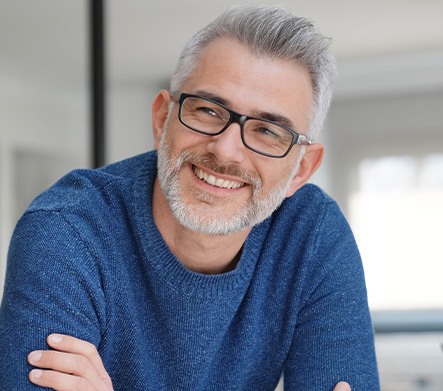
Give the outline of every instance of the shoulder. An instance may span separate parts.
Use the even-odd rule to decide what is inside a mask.
[[[112,256],[118,248],[116,238],[131,223],[124,219],[131,214],[127,212],[132,206],[132,196],[134,184],[138,179],[140,170],[147,166],[152,158],[151,154],[144,154],[94,170],[90,169],[81,169],[70,172],[48,189],[37,197],[17,223],[10,242],[8,262],[10,270],[16,270],[19,275],[23,275],[22,269],[27,265],[29,270],[36,266],[44,276],[48,274],[47,270],[61,271],[68,276],[73,274],[80,275],[100,276],[100,271],[108,268]]]
[[[316,185],[311,184],[307,184],[297,191],[292,197],[286,198],[282,204],[273,215],[273,219],[278,221],[281,225],[287,225],[292,227],[297,226],[312,233],[324,227],[329,227],[336,226],[340,227],[344,224],[347,227],[347,223],[339,206],[329,195]]]
[[[104,251],[109,252],[117,236],[125,231],[125,227],[131,226],[130,218],[135,215],[133,202],[134,184],[139,180],[140,174],[152,159],[152,154],[144,154],[95,170],[82,169],[73,171],[69,173],[35,199],[16,225],[11,242],[12,247],[35,254],[50,251],[63,253],[72,248],[73,253],[86,259],[92,256],[104,260]]]
[[[291,197],[285,200],[281,206],[273,215],[271,221],[271,238],[277,238],[272,244],[278,248],[284,248],[283,254],[290,264],[295,259],[299,262],[306,263],[309,273],[334,269],[338,271],[347,268],[353,270],[360,267],[360,258],[357,246],[350,226],[338,205],[333,199],[317,186],[309,184],[303,187]]]
[[[310,211],[315,208],[320,207],[332,207],[336,205],[336,202],[322,189],[318,186],[314,184],[306,184],[297,191],[294,195],[290,197],[285,199],[284,204],[290,207],[294,207],[295,204],[306,209]]]
[[[96,169],[77,169],[70,172],[64,176],[48,189],[36,197],[29,207],[27,212],[43,211],[59,211],[66,208],[93,204],[102,201],[107,188],[111,187],[115,189],[128,187],[129,188],[136,179],[137,174],[142,167],[150,164],[153,159],[152,153],[140,155]]]

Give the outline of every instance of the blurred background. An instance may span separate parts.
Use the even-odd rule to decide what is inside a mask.
[[[334,100],[322,139],[327,151],[323,166],[313,179],[337,200],[352,226],[362,253],[376,335],[377,352],[383,391],[443,390],[443,249],[442,240],[443,200],[443,0],[437,0],[334,0],[292,0],[267,3],[284,4],[314,21],[323,34],[333,37],[332,49],[338,60],[339,73]],[[1,0],[0,8],[0,293],[3,288],[8,243],[15,223],[33,198],[70,169],[94,166],[91,121],[91,0]],[[104,162],[112,162],[153,148],[150,120],[150,102],[159,89],[165,88],[180,50],[190,35],[236,1],[226,0],[124,0],[104,0],[105,81],[104,121],[106,136],[102,150]]]

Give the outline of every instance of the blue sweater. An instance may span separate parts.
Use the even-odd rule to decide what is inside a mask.
[[[244,245],[241,258],[235,270],[220,275],[204,275],[190,271],[171,253],[154,223],[151,210],[153,184],[156,173],[156,154],[151,152],[96,170],[78,170],[69,174],[35,200],[18,223],[10,245],[5,288],[0,314],[0,390],[41,390],[28,381],[27,355],[32,349],[46,349],[45,339],[50,332],[66,333],[89,341],[96,345],[117,390],[221,390],[274,390],[283,371],[286,391],[328,391],[340,380],[348,381],[355,391],[379,390],[372,329],[361,262],[352,234],[337,205],[316,186],[306,185],[284,203],[271,217],[252,229]]]

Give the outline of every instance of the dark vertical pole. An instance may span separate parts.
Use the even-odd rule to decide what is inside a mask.
[[[105,55],[104,29],[104,9],[103,0],[90,0],[90,77],[91,99],[91,130],[92,136],[91,163],[94,168],[104,165],[106,160],[105,151],[106,134],[105,133]]]

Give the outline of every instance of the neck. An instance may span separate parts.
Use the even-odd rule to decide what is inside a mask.
[[[154,221],[163,238],[174,255],[189,269],[196,272],[206,274],[218,274],[227,272],[234,269],[238,262],[242,247],[251,229],[244,230],[230,235],[209,235],[190,230],[179,223],[173,215],[156,178],[154,186],[153,199],[153,215]]]

